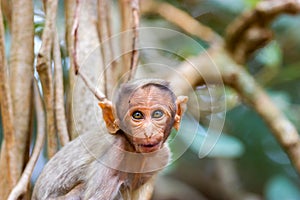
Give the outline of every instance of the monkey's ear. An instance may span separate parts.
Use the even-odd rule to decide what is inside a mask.
[[[175,117],[175,121],[173,126],[178,132],[180,125],[180,123],[184,113],[186,110],[187,106],[186,104],[188,100],[188,97],[186,96],[178,96],[176,100],[177,111]]]
[[[107,129],[108,129],[109,133],[114,134],[119,130],[119,127],[113,113],[113,109],[112,102],[107,100],[104,101],[97,104],[101,107],[104,121],[105,121]]]

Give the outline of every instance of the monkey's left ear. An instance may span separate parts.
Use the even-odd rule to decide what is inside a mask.
[[[113,113],[113,109],[112,102],[107,100],[104,101],[97,104],[101,107],[102,111],[103,118],[106,124],[107,130],[108,128],[109,133],[114,134],[119,130],[119,127]]]
[[[173,126],[178,132],[180,125],[180,123],[183,115],[186,110],[187,106],[186,104],[188,100],[188,97],[186,96],[178,96],[176,100],[177,111],[175,117],[175,121]]]

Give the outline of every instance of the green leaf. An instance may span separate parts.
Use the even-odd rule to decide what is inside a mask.
[[[247,7],[251,9],[255,7],[260,0],[245,0],[245,5],[246,3]]]

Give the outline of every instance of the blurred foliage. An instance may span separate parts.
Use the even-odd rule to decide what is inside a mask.
[[[282,173],[286,174],[292,178],[298,178],[292,167],[285,153],[281,149],[265,124],[257,114],[250,109],[244,106],[239,106],[227,114],[227,122],[225,127],[229,133],[230,133],[241,140],[245,146],[245,153],[237,161],[237,165],[239,172],[246,187],[254,191],[261,192],[269,178],[278,173]]]
[[[290,180],[286,177],[281,175],[279,175],[272,178],[267,185],[266,190],[266,199],[269,200],[281,200],[286,199],[284,200],[293,199],[299,199],[300,195],[299,188]]]
[[[209,148],[203,144],[208,136],[206,131],[196,120],[189,116],[184,118],[181,125],[181,129],[179,133],[180,138],[184,143],[189,144],[189,141],[193,141],[189,148],[194,154],[198,154],[206,152],[210,151],[207,156],[207,157],[212,158],[237,158],[241,156],[244,152],[244,144],[237,138],[224,133],[225,134],[214,133],[210,133],[210,136],[216,138],[216,142],[214,145],[212,150],[206,148]],[[192,132],[196,130],[195,136]]]
[[[227,134],[223,133],[211,154],[211,157],[215,157],[234,158],[240,179],[243,186],[249,191],[261,194],[267,199],[273,200],[282,199],[300,199],[299,181],[298,177],[290,163],[288,158],[279,146],[268,128],[259,116],[249,108],[243,105],[233,97],[235,94],[230,91],[225,94],[230,94],[229,97],[235,99],[234,103],[229,105],[224,130]],[[300,49],[300,16],[296,16],[282,15],[273,22],[271,27],[274,32],[274,40],[270,42],[267,46],[255,52],[246,64],[246,68],[256,79],[261,84],[268,90],[271,97],[277,105],[288,117],[296,126],[300,131],[300,59],[299,55]],[[232,1],[214,0],[165,0],[175,6],[188,12],[196,19],[212,28],[221,35],[225,37],[226,27],[235,17],[245,10],[253,8],[259,0],[236,0]],[[194,154],[198,155],[201,143],[205,135],[205,130],[201,127],[198,132],[204,131],[202,134],[197,133],[195,142],[191,145],[191,150]],[[194,49],[186,50],[188,53]],[[212,97],[207,93],[207,98]],[[231,151],[237,151],[233,155]],[[226,97],[226,100],[232,101]],[[182,158],[189,160],[188,155],[187,158]],[[192,51],[190,55],[194,55]]]

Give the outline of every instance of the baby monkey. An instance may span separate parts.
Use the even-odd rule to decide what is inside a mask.
[[[176,97],[170,87],[168,82],[157,79],[144,79],[122,84],[114,99],[113,103],[107,100],[98,104],[102,110],[103,118],[106,125],[106,130],[103,130],[99,133],[85,133],[69,143],[58,152],[45,166],[35,185],[32,197],[33,200],[58,199],[64,200],[97,199],[124,199],[143,200],[150,199],[153,190],[152,183],[156,173],[168,163],[170,154],[166,141],[173,127],[178,131],[181,119],[186,107],[187,97],[183,96]]]

